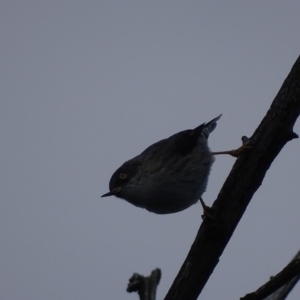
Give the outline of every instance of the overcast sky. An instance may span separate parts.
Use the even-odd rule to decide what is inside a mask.
[[[2,0],[0,6],[0,69],[1,125],[0,172],[1,178],[0,241],[0,298],[6,300],[137,299],[137,295],[125,293],[128,280],[135,271],[147,275],[156,267],[162,268],[162,279],[158,289],[158,299],[162,299],[168,290],[188,252],[201,222],[201,207],[197,204],[182,212],[170,215],[155,215],[114,197],[100,198],[108,189],[108,182],[113,172],[125,161],[138,154],[148,146],[181,130],[192,128],[223,113],[216,129],[210,137],[210,146],[215,152],[239,147],[243,135],[251,136],[266,112],[300,52],[300,1],[134,1],[130,0],[60,1]],[[254,197],[200,298],[205,300],[236,299],[256,289],[284,267],[300,248],[299,228],[300,224],[300,183],[299,140],[294,140],[285,147],[272,165],[262,185]],[[218,156],[212,170],[204,200],[211,206],[236,159],[231,157]],[[299,300],[300,290],[299,285],[290,296],[289,300]],[[299,121],[294,130],[300,134]]]

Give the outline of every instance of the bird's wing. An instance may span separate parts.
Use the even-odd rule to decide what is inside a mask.
[[[145,155],[150,156],[159,157],[163,160],[163,157],[171,157],[176,154],[186,155],[193,150],[202,131],[196,130],[186,130],[175,134],[166,139],[164,139],[153,144],[144,150],[140,155]]]
[[[153,155],[162,157],[167,156],[171,156],[175,154],[180,154],[184,156],[189,154],[196,146],[199,138],[201,137],[205,139],[208,139],[209,134],[215,129],[217,124],[216,122],[220,119],[221,115],[207,123],[204,123],[193,129],[185,130],[175,134],[166,139],[164,139],[153,144],[144,150],[140,155]]]
[[[201,135],[202,131],[204,127],[204,123],[193,130],[186,130],[178,133],[170,138],[174,140],[174,151],[184,156],[189,154],[196,146],[199,138]]]

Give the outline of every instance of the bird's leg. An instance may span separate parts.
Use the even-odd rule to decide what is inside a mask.
[[[212,208],[206,205],[202,198],[202,197],[199,199],[201,204],[203,208],[203,212],[202,219],[204,220],[206,218],[210,219],[215,221],[215,219],[212,215]]]
[[[245,153],[247,151],[253,148],[252,146],[243,146],[245,145],[242,146],[237,149],[225,151],[213,152],[212,153],[213,155],[217,155],[226,154],[230,155],[234,157],[238,157]]]
[[[236,149],[227,151],[212,152],[213,155],[228,154],[234,157],[238,157],[245,153],[246,152],[253,148],[253,146],[249,145],[249,143],[250,139],[244,136],[242,138],[243,144],[242,146]]]

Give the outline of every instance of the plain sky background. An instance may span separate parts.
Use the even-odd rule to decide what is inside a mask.
[[[26,1],[2,0],[0,6],[0,102],[1,141],[0,156],[1,165],[0,252],[0,298],[5,300],[134,299],[139,297],[125,292],[129,277],[135,272],[147,275],[156,267],[162,268],[162,279],[158,289],[158,299],[162,299],[168,290],[188,252],[201,222],[201,208],[199,204],[174,215],[155,215],[114,197],[100,199],[101,195],[108,192],[108,182],[113,172],[125,161],[138,154],[148,146],[181,130],[192,128],[223,113],[217,128],[210,137],[210,147],[214,152],[239,147],[243,135],[251,136],[265,114],[300,52],[300,1],[134,1],[130,0],[88,1]],[[299,140],[294,140],[285,147],[272,165],[262,185],[254,197],[200,298],[205,300],[236,299],[256,289],[284,267],[300,248],[300,198],[300,183]],[[235,160],[231,157],[218,156],[212,170],[204,200],[210,205],[215,199]],[[300,289],[298,285],[288,299],[300,299]],[[299,121],[294,130],[300,134]]]

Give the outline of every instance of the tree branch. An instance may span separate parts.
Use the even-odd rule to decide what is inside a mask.
[[[267,283],[262,286],[256,291],[248,294],[240,299],[243,300],[263,300],[271,294],[278,290],[280,288],[295,277],[295,276],[299,277],[300,271],[300,258],[298,258],[289,263],[282,271],[275,276],[270,279]]]
[[[127,292],[136,292],[139,294],[140,300],[155,300],[156,298],[156,290],[161,278],[161,270],[157,268],[158,269],[156,269],[152,271],[150,276],[146,277],[139,274],[135,273],[133,275],[129,280],[128,286],[127,288]]]
[[[286,299],[288,295],[300,279],[300,271],[299,273],[284,285],[280,288],[271,294],[266,298],[263,300],[284,300]],[[300,259],[300,251],[298,251],[298,252],[294,257],[292,261],[299,259]]]
[[[293,127],[296,120],[300,113],[300,56],[293,67],[274,100],[268,112],[250,139],[250,143],[254,148],[249,153],[245,154],[238,158],[212,207],[213,211],[214,222],[210,219],[206,219],[201,225],[195,240],[185,261],[164,300],[187,299],[191,300],[197,299],[202,290],[217,264],[226,246],[245,211],[253,195],[260,186],[269,167],[278,154],[287,142],[298,137],[293,131]]]

